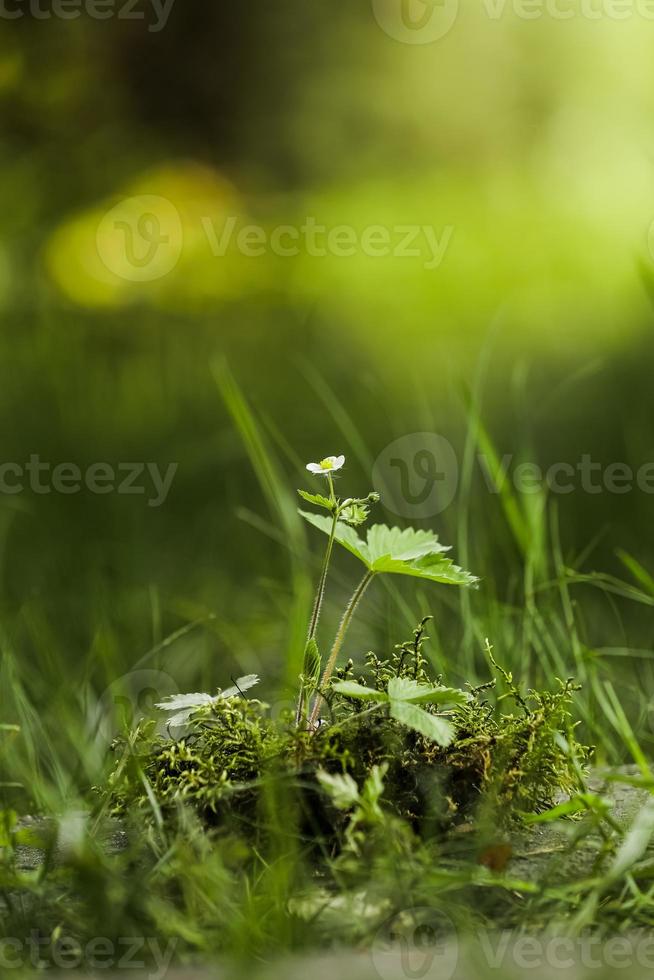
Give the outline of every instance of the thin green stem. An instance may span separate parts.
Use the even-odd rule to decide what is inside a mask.
[[[320,688],[324,690],[332,674],[350,624],[356,611],[357,607],[374,576],[374,572],[368,570],[354,592],[347,606],[338,629],[331,652],[320,683]],[[319,717],[322,694],[319,693],[315,698],[309,722],[309,728],[314,727]]]
[[[332,523],[329,538],[322,565],[307,636],[307,644],[314,638],[318,625],[324,599],[328,572],[334,543],[337,524],[340,513],[335,495],[332,475],[328,474],[330,497],[333,506]],[[304,684],[301,684],[298,696],[298,701],[296,711],[296,726],[300,726],[304,709],[306,694]]]
[[[330,725],[329,730],[330,734],[345,727],[353,721],[359,721],[364,718],[365,718],[384,707],[388,707],[388,702],[380,701],[372,707],[357,713],[350,715],[342,721],[336,724]]]
[[[336,527],[338,519],[338,512],[334,511],[331,530],[321,569],[321,572],[317,589],[309,627],[307,641],[313,638],[316,632],[324,598],[327,576],[335,538]]]

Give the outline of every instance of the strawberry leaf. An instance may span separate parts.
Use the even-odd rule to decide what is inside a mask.
[[[334,504],[329,498],[319,494],[315,494],[299,489],[297,490],[298,494],[307,502],[332,512]]]
[[[454,730],[452,725],[445,719],[428,713],[417,705],[402,701],[390,701],[390,714],[395,720],[444,747],[448,746],[454,738]]]
[[[433,532],[425,530],[390,528],[385,525],[373,525],[368,531],[365,541],[350,527],[339,521],[336,526],[335,540],[358,558],[374,574],[401,574],[449,585],[474,586],[478,580],[471,574],[455,565],[445,554],[450,549],[440,543]],[[326,534],[331,534],[332,522],[329,518],[301,511],[301,515],[311,524]]]
[[[466,692],[459,689],[421,684],[414,680],[405,678],[391,678],[388,684],[388,694],[392,701],[402,701],[413,704],[427,703],[438,704],[466,704],[470,699],[470,695]]]
[[[385,692],[369,688],[352,681],[340,681],[332,684],[332,689],[338,693],[347,697],[353,698],[365,701],[371,701],[384,702],[389,700],[388,696]]]

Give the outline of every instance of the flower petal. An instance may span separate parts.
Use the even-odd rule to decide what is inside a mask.
[[[327,456],[318,463],[310,463],[306,465],[306,469],[315,474],[322,475],[327,475],[342,468],[345,462],[345,455]]]

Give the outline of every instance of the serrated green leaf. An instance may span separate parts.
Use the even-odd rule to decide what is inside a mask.
[[[348,697],[366,701],[372,701],[383,702],[388,700],[388,696],[385,692],[366,687],[353,681],[339,681],[332,684],[332,689],[338,693]]]
[[[314,494],[298,488],[298,493],[305,501],[314,505],[331,511],[333,507],[333,502],[329,498],[319,494]]]
[[[374,564],[372,570],[377,573],[396,574],[406,575],[443,584],[465,586],[474,586],[479,582],[477,578],[454,564],[451,559],[436,555],[428,555],[415,561],[402,561],[390,557],[378,559]]]
[[[314,636],[308,640],[305,650],[303,666],[303,675],[307,681],[315,684],[320,676],[321,662],[321,658],[318,646]]]
[[[348,809],[357,803],[359,799],[359,791],[356,783],[350,775],[331,774],[319,769],[316,775],[319,782],[330,798],[333,804],[339,809],[343,810]]]
[[[464,691],[437,685],[431,685],[421,684],[414,680],[406,678],[390,678],[388,685],[388,693],[391,700],[398,700],[414,704],[426,703],[439,704],[466,704],[470,699],[470,695]]]
[[[434,533],[428,530],[418,530],[411,528],[402,529],[385,525],[375,524],[368,530],[367,541],[370,561],[373,566],[378,560],[390,557],[398,561],[413,561],[430,554],[440,554],[451,549],[439,543],[438,538]]]
[[[439,543],[437,536],[430,531],[425,530],[390,528],[385,525],[374,525],[368,530],[365,542],[351,527],[339,521],[336,526],[335,540],[358,558],[372,572],[382,574],[403,574],[444,584],[466,586],[474,586],[478,580],[474,576],[455,565],[445,554],[449,549]],[[301,515],[311,524],[327,534],[331,534],[332,522],[328,518],[300,511]]]
[[[368,567],[370,568],[367,551],[367,545],[351,527],[339,521],[336,525],[335,534],[335,540],[357,557]],[[329,518],[299,510],[300,515],[311,524],[327,535],[331,534],[333,520]]]
[[[390,702],[390,714],[394,719],[444,747],[448,746],[454,738],[454,730],[452,725],[445,719],[429,714],[417,705],[404,701],[395,700]]]

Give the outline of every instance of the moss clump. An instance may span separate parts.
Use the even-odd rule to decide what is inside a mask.
[[[337,672],[329,690],[324,692],[328,717],[315,732],[297,730],[290,716],[274,722],[264,701],[237,697],[219,699],[194,713],[186,735],[176,741],[157,732],[152,721],[115,746],[119,757],[109,787],[114,812],[137,811],[150,815],[154,806],[171,814],[181,803],[193,808],[207,825],[232,830],[236,825],[254,838],[265,832],[265,796],[272,785],[283,786],[289,811],[297,814],[298,835],[337,852],[347,817],[326,791],[319,775],[346,777],[361,788],[374,772],[384,772],[381,806],[423,838],[440,836],[459,823],[491,814],[496,822],[507,823],[526,811],[540,811],[578,784],[579,767],[587,761],[590,750],[575,743],[570,708],[576,688],[572,681],[558,682],[556,691],[521,693],[512,680],[491,658],[497,678],[461,693],[457,703],[448,708],[426,702],[420,709],[449,724],[453,736],[446,745],[396,720],[388,703],[369,696],[367,703],[339,692],[349,680],[385,697],[393,678],[402,678],[423,690],[434,689],[422,651],[425,622],[421,623],[410,643],[399,646],[387,660],[369,653],[366,677],[356,680],[351,662]],[[491,703],[497,679],[506,687],[503,696]],[[512,703],[510,714],[502,705]]]

